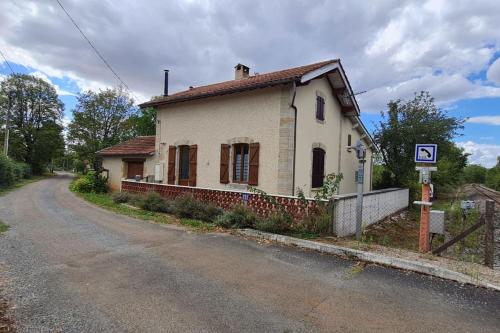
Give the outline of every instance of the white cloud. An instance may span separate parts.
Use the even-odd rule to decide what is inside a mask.
[[[500,88],[485,86],[472,82],[468,80],[460,74],[444,75],[436,75],[430,74],[424,76],[410,79],[406,81],[402,81],[394,85],[383,86],[369,91],[365,94],[359,96],[358,100],[363,107],[363,112],[378,112],[385,109],[386,105],[389,100],[402,99],[408,99],[412,97],[415,92],[423,91],[430,91],[432,95],[440,106],[446,107],[451,103],[459,99],[486,97],[500,97]]]
[[[56,84],[44,73],[40,71],[34,71],[36,72],[31,72],[30,74],[43,80],[49,83],[54,86],[58,95],[63,96],[76,96],[76,94],[65,90],[60,87],[60,86]]]
[[[467,118],[467,122],[472,123],[482,124],[489,125],[493,125],[500,126],[500,116],[479,116],[477,117],[472,117],[468,119]]]
[[[500,85],[500,58],[497,58],[494,63],[490,66],[487,72],[487,79]]]
[[[497,161],[497,157],[500,156],[500,145],[492,144],[483,144],[470,141],[460,142],[456,143],[460,147],[464,148],[465,152],[471,154],[469,157],[469,163],[474,164],[479,164],[484,166],[490,168],[496,165]]]
[[[497,62],[488,70],[492,58],[500,49],[500,35],[497,27],[500,20],[500,3],[496,0],[486,0],[475,3],[473,7],[466,0],[428,1],[410,1],[390,0],[366,3],[346,0],[317,2],[289,1],[222,0],[218,1],[173,1],[151,0],[147,6],[132,0],[123,0],[118,7],[112,2],[96,0],[81,1],[65,0],[64,4],[83,30],[141,101],[162,93],[162,69],[171,69],[171,91],[232,78],[233,65],[240,61],[247,63],[256,71],[263,72],[340,56],[355,91],[369,90],[367,94],[359,96],[362,112],[377,112],[393,97],[409,98],[414,91],[429,90],[439,103],[446,104],[460,99],[500,95],[498,88],[467,80],[470,75],[487,70],[489,80],[498,83]],[[81,89],[100,89],[118,84],[116,79],[95,55],[53,0],[24,1],[8,0],[0,2],[0,47],[12,62],[35,68],[50,77],[73,79]]]

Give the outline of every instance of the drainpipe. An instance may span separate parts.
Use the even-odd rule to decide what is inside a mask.
[[[293,95],[290,107],[294,108],[294,136],[293,141],[294,145],[293,156],[293,162],[292,183],[292,196],[295,195],[295,183],[296,163],[296,142],[297,132],[296,134],[297,128],[297,108],[294,104],[295,99],[296,95],[296,81],[293,81]]]

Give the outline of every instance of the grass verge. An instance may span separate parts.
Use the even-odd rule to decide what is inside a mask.
[[[0,222],[0,234],[7,231],[9,228],[9,226],[5,224],[1,221]]]
[[[210,232],[215,230],[215,226],[213,224],[193,219],[179,219],[174,216],[167,214],[148,211],[124,204],[117,204],[112,199],[111,194],[81,193],[73,192],[78,196],[89,202],[107,210],[123,215],[156,223],[163,224],[182,224],[190,229],[202,232]]]
[[[45,175],[36,176],[32,176],[32,177],[28,179],[24,179],[11,186],[7,187],[0,187],[0,196],[3,196],[13,191],[31,183],[48,178],[54,176],[53,174],[43,174]]]

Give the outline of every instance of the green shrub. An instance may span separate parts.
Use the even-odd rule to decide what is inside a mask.
[[[113,202],[118,204],[122,203],[126,203],[130,202],[132,198],[131,199],[132,195],[130,193],[126,192],[120,192],[112,194],[112,198]]]
[[[328,232],[332,220],[327,208],[327,207],[320,206],[316,211],[309,214],[305,216],[300,220],[293,225],[293,230],[302,233],[307,233],[324,234]]]
[[[277,212],[267,218],[263,219],[259,219],[255,224],[255,228],[259,230],[268,232],[277,233],[285,232],[290,230],[293,220],[292,216],[290,214],[282,212]]]
[[[71,190],[82,193],[104,193],[108,192],[107,180],[100,175],[90,170],[86,175],[79,178],[74,181],[71,185]]]
[[[215,224],[227,228],[253,228],[257,220],[257,217],[254,212],[250,210],[247,206],[241,205],[236,205],[229,211],[225,212],[221,215],[215,220]]]
[[[9,159],[6,155],[0,153],[0,186],[5,187],[7,187],[11,185],[15,182],[14,165],[13,161]]]
[[[207,222],[212,222],[217,219],[217,217],[223,214],[223,210],[220,208],[212,204],[205,204],[201,203],[200,209],[194,212],[193,217],[196,219],[201,220]]]
[[[218,216],[223,213],[221,209],[209,204],[205,204],[197,200],[191,195],[187,195],[176,198],[172,203],[172,211],[177,217],[181,218],[185,218],[196,219],[204,221],[211,222]]]
[[[10,186],[19,181],[23,179],[31,177],[31,169],[29,165],[25,163],[15,161],[9,158],[4,154],[0,153],[0,186],[5,187]]]
[[[76,192],[83,193],[91,193],[93,190],[93,184],[91,180],[86,177],[80,177],[72,182],[71,186],[71,190]]]
[[[162,212],[167,213],[171,211],[171,208],[169,204],[159,193],[155,192],[150,192],[140,200],[139,200],[138,204],[141,209],[156,212]]]

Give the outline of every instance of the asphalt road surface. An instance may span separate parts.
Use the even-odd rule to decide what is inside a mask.
[[[500,293],[406,272],[370,265],[361,270],[353,262],[326,255],[251,241],[227,234],[189,232],[173,226],[161,226],[113,214],[90,205],[68,191],[69,176],[62,175],[31,184],[0,198],[0,218],[12,228],[0,237],[0,273],[7,285],[3,292],[15,306],[14,312],[21,332],[453,332],[500,332]]]

